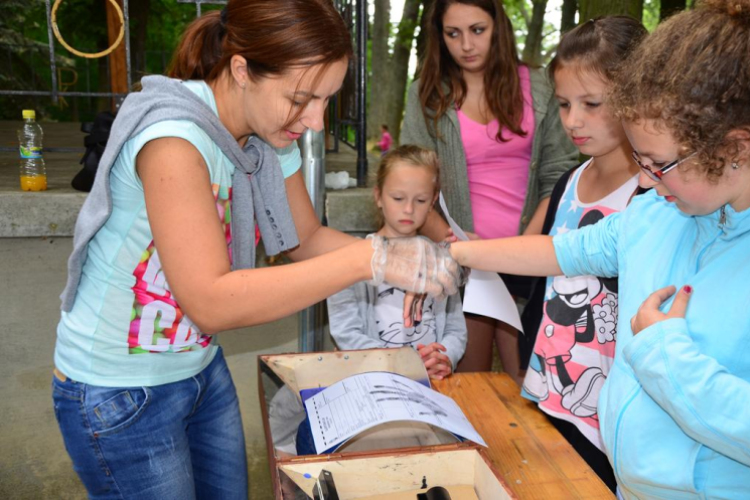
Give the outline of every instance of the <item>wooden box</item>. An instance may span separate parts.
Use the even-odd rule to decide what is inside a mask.
[[[449,487],[453,500],[468,498],[486,500],[513,498],[479,446],[470,442],[461,442],[451,433],[425,424],[401,422],[380,425],[360,434],[329,455],[297,455],[294,440],[297,428],[306,416],[298,394],[302,390],[329,386],[351,375],[373,371],[386,371],[396,373],[429,385],[429,379],[419,356],[412,348],[406,348],[277,355],[263,355],[259,357],[259,393],[273,487],[276,498],[285,500],[312,498],[315,481],[322,469],[332,472],[341,499],[414,499],[419,492],[424,493],[423,478],[428,487],[437,486]]]

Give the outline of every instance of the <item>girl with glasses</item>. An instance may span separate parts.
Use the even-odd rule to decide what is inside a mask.
[[[520,340],[522,356],[530,360],[523,384],[522,395],[534,401],[591,467],[614,492],[616,485],[615,477],[603,451],[596,408],[599,392],[610,370],[615,352],[618,281],[589,275],[572,277],[556,276],[537,281],[532,298],[524,310],[524,337]],[[637,191],[639,168],[631,157],[632,150],[620,122],[604,99],[611,86],[617,68],[647,32],[640,22],[625,16],[613,16],[588,21],[563,36],[549,68],[560,109],[561,121],[570,139],[589,160],[571,170],[559,180],[551,196],[543,233],[554,236],[575,228],[593,224],[610,214],[623,210]]]
[[[750,279],[750,37],[750,0],[708,0],[665,21],[637,48],[617,74],[610,103],[641,163],[653,173],[679,159],[685,160],[654,179],[643,172],[639,184],[653,190],[635,198],[624,211],[609,216],[593,226],[552,236],[535,236],[452,244],[451,251],[460,263],[480,269],[531,274],[575,276],[589,274],[619,278],[619,313],[615,359],[597,403],[603,444],[615,474],[623,498],[750,498],[750,356],[746,355],[750,332],[748,283]]]

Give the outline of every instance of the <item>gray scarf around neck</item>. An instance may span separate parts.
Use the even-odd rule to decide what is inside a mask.
[[[112,212],[112,198],[110,184],[110,171],[125,143],[153,124],[167,120],[188,120],[200,127],[233,163],[231,224],[233,269],[253,268],[255,264],[254,219],[258,224],[266,252],[270,256],[293,248],[300,244],[287,199],[283,174],[275,151],[257,136],[251,136],[241,149],[235,138],[230,134],[210,107],[178,80],[160,76],[148,76],[141,80],[143,90],[129,95],[122,105],[113,124],[111,133],[99,165],[93,187],[82,207],[75,226],[73,250],[68,262],[68,280],[61,297],[63,311],[71,312],[87,255],[88,243],[105,224]]]

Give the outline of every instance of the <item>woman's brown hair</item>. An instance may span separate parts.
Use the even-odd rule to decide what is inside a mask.
[[[750,0],[708,0],[700,3],[695,9],[674,15],[665,21],[637,47],[618,73],[610,100],[616,115],[627,121],[649,119],[668,130],[683,149],[682,154],[696,153],[700,167],[711,181],[722,176],[726,162],[736,161],[742,147],[739,139],[729,133],[737,129],[750,134]]]
[[[434,179],[434,194],[439,193],[440,187],[440,170],[439,159],[434,151],[414,145],[402,145],[390,151],[381,159],[377,173],[376,182],[376,188],[382,197],[383,190],[387,177],[398,163],[425,169],[433,175]],[[378,210],[376,213],[376,221],[378,229],[382,229],[385,223],[382,211]]]
[[[550,79],[554,80],[554,73],[562,67],[573,66],[580,71],[589,71],[602,76],[607,82],[613,80],[619,67],[632,51],[645,37],[648,33],[642,23],[628,16],[602,16],[588,21],[574,28],[563,35],[557,48],[556,53],[548,67]]]
[[[280,75],[293,66],[327,65],[352,56],[351,36],[339,13],[335,9],[331,0],[230,0],[223,11],[212,11],[197,19],[189,25],[182,37],[168,71],[170,77],[186,80],[198,80],[214,81],[229,65],[231,59],[235,54],[246,58],[249,77],[255,79],[273,75]]]
[[[502,133],[506,128],[516,135],[525,136],[526,132],[520,127],[523,116],[524,104],[518,70],[520,64],[512,25],[499,0],[435,0],[428,15],[426,48],[419,73],[419,95],[426,124],[432,122],[435,135],[439,137],[437,123],[450,107],[454,105],[461,107],[466,97],[467,89],[461,74],[461,70],[448,51],[443,38],[443,18],[448,8],[455,3],[474,6],[486,11],[494,21],[492,38],[486,66],[484,70],[484,85],[485,97],[492,116],[498,120],[500,126],[497,135],[497,140],[503,142],[509,140],[502,137]],[[447,84],[448,89],[443,88]]]

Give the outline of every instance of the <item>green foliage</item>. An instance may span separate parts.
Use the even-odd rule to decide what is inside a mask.
[[[47,21],[44,0],[1,0],[0,5],[0,89],[50,91],[52,82],[49,61]],[[143,74],[154,74],[164,73],[183,30],[196,16],[196,5],[179,3],[175,0],[129,0],[132,81],[137,82],[142,75],[136,72],[136,63],[142,60]],[[58,26],[66,42],[82,52],[97,52],[109,47],[107,30],[105,2],[82,0],[65,0],[57,12]],[[98,111],[109,108],[109,99],[68,97],[55,106],[50,97],[0,96],[0,119],[19,119],[21,108],[34,108],[42,119],[65,121],[91,120]],[[108,58],[92,59],[81,58],[70,53],[55,39],[55,59],[58,70],[58,90],[82,92],[109,92]],[[147,23],[144,53],[135,53],[133,42],[139,23]],[[219,6],[202,5],[202,12],[223,8]]]
[[[651,32],[655,29],[659,22],[660,14],[660,0],[644,0],[643,15],[642,22],[649,32]]]

